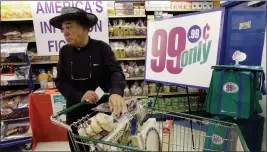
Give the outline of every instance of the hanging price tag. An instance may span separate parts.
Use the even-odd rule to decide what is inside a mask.
[[[206,88],[209,86],[212,72],[211,67],[212,65],[216,65],[220,46],[220,39],[222,31],[222,22],[223,10],[224,9],[198,13],[197,14],[171,18],[158,21],[154,21],[148,22],[147,44],[146,67],[146,72],[145,79],[149,81],[163,82],[187,85]]]
[[[1,51],[1,58],[6,58],[10,56],[11,55],[7,52]]]

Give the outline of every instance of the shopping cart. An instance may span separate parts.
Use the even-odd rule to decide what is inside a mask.
[[[51,121],[57,125],[66,128],[76,151],[249,151],[249,150],[239,128],[236,124],[221,121],[214,119],[210,119],[183,113],[169,112],[154,108],[150,101],[142,105],[140,103],[138,110],[131,114],[131,116],[127,121],[119,126],[107,136],[101,139],[92,138],[92,137],[81,136],[74,133],[75,128],[77,130],[82,127],[86,127],[86,123],[96,112],[87,115],[70,125],[68,125],[58,120],[59,116],[75,109],[85,104],[84,101],[59,112],[51,116]],[[168,121],[172,123],[171,125],[166,125]],[[157,114],[150,113],[157,110]]]

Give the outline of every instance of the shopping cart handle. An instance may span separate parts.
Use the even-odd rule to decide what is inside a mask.
[[[57,112],[55,116],[54,114],[54,117],[62,115],[74,110],[83,105],[88,104],[87,102],[83,101],[81,102],[79,102],[79,103],[72,106],[70,106],[70,107],[58,112],[58,114]]]

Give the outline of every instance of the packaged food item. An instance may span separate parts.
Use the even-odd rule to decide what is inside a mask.
[[[134,83],[131,87],[131,89],[130,87],[131,93],[132,95],[136,95],[137,94],[136,89],[138,86],[138,82],[137,81],[135,82]]]
[[[134,15],[140,15],[140,4],[134,4]]]
[[[133,55],[133,47],[128,41],[127,43],[127,47],[126,45],[125,53],[126,57],[132,57]]]
[[[88,136],[85,128],[79,128],[78,130],[78,134],[81,136]]]
[[[140,5],[140,15],[146,15],[146,14],[145,11],[146,13],[145,6],[144,5]]]
[[[124,90],[124,95],[126,96],[130,96],[130,90],[128,86],[126,86]]]
[[[135,77],[139,77],[141,72],[140,73],[141,68],[140,70],[139,66],[135,65],[134,68],[134,75]]]
[[[149,92],[148,85],[146,82],[142,82],[141,85],[143,92],[142,96],[143,94],[143,96],[147,96]]]
[[[145,66],[139,66],[140,68],[140,76],[144,76],[145,70]]]
[[[140,35],[146,35],[147,32],[146,31],[147,27],[145,26],[143,21],[141,19],[140,22]]]
[[[127,24],[125,24],[123,28],[124,32],[123,36],[124,35],[125,36],[129,36],[129,25]]]
[[[136,96],[141,96],[143,92],[142,88],[139,86],[137,86],[135,91],[136,95],[135,93]]]
[[[109,36],[112,37],[114,36],[114,31],[113,27],[110,23],[110,21],[108,26],[109,28]]]
[[[119,21],[118,30],[118,35],[119,37],[123,37],[124,35],[124,22],[121,18]]]
[[[129,36],[135,36],[135,25],[133,21],[128,27],[129,27]]]
[[[156,93],[156,84],[154,83],[150,83],[149,86],[149,93],[152,94]]]
[[[28,96],[21,96],[19,100],[18,107],[19,108],[29,107],[28,106]]]
[[[95,117],[98,123],[105,131],[110,132],[114,129],[116,128],[116,123],[113,122],[115,121],[113,117],[114,116],[110,116],[103,113],[98,113]]]
[[[131,65],[132,64],[128,65],[128,69],[127,70],[130,77],[134,77],[134,65],[133,64]]]
[[[137,25],[136,23],[134,30],[135,28],[135,36],[140,36],[141,32],[141,28],[138,22]]]
[[[8,124],[4,134],[4,138],[2,139],[6,140],[22,138],[31,136],[30,125],[29,121],[20,121],[22,122],[18,122],[10,123]]]
[[[114,37],[120,36],[119,35],[119,28],[117,20],[114,20],[113,23],[113,33]]]
[[[40,71],[40,73],[38,77],[38,78],[40,85],[41,88],[48,88],[48,83],[47,85],[48,79],[48,75],[46,74],[44,69],[40,69],[39,73]]]
[[[163,92],[165,93],[169,93],[170,91],[170,85],[164,85],[164,89]]]
[[[146,47],[146,43],[143,41],[140,45],[140,46],[142,49],[142,53],[141,57],[144,57],[145,55]]]
[[[172,86],[174,85],[170,86],[170,92],[177,92],[178,91],[176,86]]]
[[[143,55],[143,50],[140,45],[136,45],[136,57],[142,57]]]
[[[116,2],[112,1],[107,1],[107,7],[108,15],[115,15],[115,7],[114,3]]]
[[[91,121],[91,126],[93,130],[96,134],[99,134],[102,130],[103,132],[103,129],[98,122],[95,117],[95,116],[90,119]]]

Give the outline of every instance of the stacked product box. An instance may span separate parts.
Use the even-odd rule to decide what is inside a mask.
[[[115,3],[115,14],[118,15],[145,15],[145,10],[144,3],[130,2],[119,2]]]

